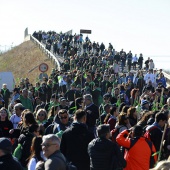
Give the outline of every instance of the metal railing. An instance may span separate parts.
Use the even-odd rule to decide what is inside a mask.
[[[36,38],[31,35],[27,35],[30,36],[30,40],[34,42],[39,48],[43,53],[44,51],[44,53],[51,61],[55,66],[57,70],[58,69],[60,72],[61,68],[60,63],[56,57],[48,50],[45,48],[45,46],[40,43]]]

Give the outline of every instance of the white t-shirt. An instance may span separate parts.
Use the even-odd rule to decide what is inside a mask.
[[[35,158],[31,158],[31,160],[29,162],[28,166],[28,170],[35,170],[37,162]]]
[[[15,114],[13,114],[10,118],[11,123],[12,122],[14,130],[15,129],[16,129],[17,126],[20,121],[21,121],[21,117],[19,117]]]

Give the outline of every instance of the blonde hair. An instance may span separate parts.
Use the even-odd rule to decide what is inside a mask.
[[[41,111],[42,112],[46,115],[45,116],[44,120],[47,119],[47,113],[45,109],[39,109],[36,114],[36,120],[38,120],[38,115]]]

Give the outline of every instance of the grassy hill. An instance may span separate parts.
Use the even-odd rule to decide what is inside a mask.
[[[42,63],[44,63],[48,64],[49,68],[47,72],[48,76],[51,72],[51,70],[54,66],[51,62],[41,50],[31,41],[27,41],[14,48],[13,49],[5,53],[0,55],[0,72],[11,71],[13,74],[17,85],[19,83],[19,79],[28,77],[30,81],[30,83],[35,84],[40,73],[39,68],[38,66]],[[30,70],[34,70],[32,71],[30,73]]]

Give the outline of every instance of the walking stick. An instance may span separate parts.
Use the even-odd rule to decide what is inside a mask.
[[[163,143],[164,139],[167,126],[167,122],[164,127],[164,129],[161,142],[158,156],[158,163],[160,161],[161,157],[161,152],[163,145]]]

